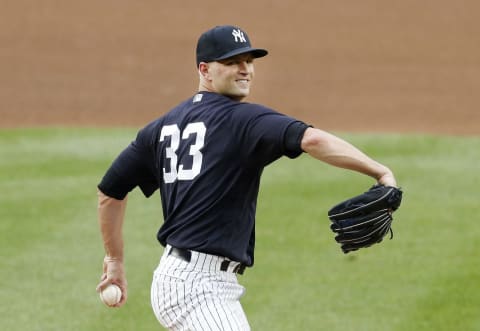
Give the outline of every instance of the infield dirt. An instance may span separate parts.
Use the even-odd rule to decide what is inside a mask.
[[[84,126],[140,126],[165,112],[194,93],[197,87],[197,75],[194,62],[195,43],[200,33],[216,25],[225,24],[239,25],[247,31],[255,46],[269,49],[270,56],[256,61],[256,78],[253,92],[247,101],[261,103],[327,130],[386,132],[425,132],[475,135],[480,134],[479,93],[480,82],[479,1],[391,1],[369,0],[359,2],[330,0],[326,1],[243,1],[239,3],[226,3],[210,0],[200,2],[186,1],[60,1],[11,0],[2,5],[0,24],[0,73],[0,127],[22,127],[51,125]]]

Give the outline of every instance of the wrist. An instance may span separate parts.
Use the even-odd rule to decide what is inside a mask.
[[[123,263],[123,256],[114,256],[106,254],[104,258],[104,262],[106,263],[113,262],[118,262]]]
[[[388,169],[386,170],[389,170],[378,178],[377,179],[378,183],[387,186],[397,187],[397,184],[394,176],[392,172]]]

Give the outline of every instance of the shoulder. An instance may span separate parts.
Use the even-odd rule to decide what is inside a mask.
[[[162,121],[162,118],[159,118],[152,121],[146,125],[138,131],[137,138],[146,139],[150,137],[155,137],[158,133],[158,129],[161,125]]]
[[[251,124],[257,123],[262,123],[262,125],[270,125],[277,126],[278,130],[282,126],[289,123],[297,121],[296,119],[271,108],[260,104],[252,103],[238,103],[240,104],[236,107],[235,116],[238,120],[243,122],[247,122]]]
[[[243,102],[238,102],[237,108],[241,109],[249,110],[256,113],[278,113],[278,112],[264,105],[259,104],[255,103]]]
[[[234,115],[239,118],[247,120],[257,119],[262,117],[275,116],[286,116],[264,105],[253,103],[240,102],[235,105],[234,110],[235,110]]]
[[[180,114],[184,113],[189,104],[191,104],[193,97],[190,97],[175,106],[166,113],[159,117],[158,117],[147,124],[142,128],[138,131],[137,139],[141,138],[140,139],[145,142],[158,140],[161,130],[162,126],[174,123],[178,121],[181,116]]]

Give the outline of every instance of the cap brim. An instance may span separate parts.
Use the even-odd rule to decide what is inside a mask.
[[[244,48],[239,48],[225,54],[220,57],[213,59],[213,61],[223,60],[234,56],[247,53],[251,53],[254,57],[254,58],[258,58],[266,56],[268,53],[268,51],[264,49],[246,47]]]

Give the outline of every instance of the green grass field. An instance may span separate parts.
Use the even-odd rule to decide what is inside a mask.
[[[268,167],[263,176],[258,208],[256,266],[239,279],[247,289],[243,303],[253,330],[406,331],[467,331],[480,330],[480,259],[479,189],[480,137],[454,137],[348,134],[340,134],[375,158],[391,167],[405,192],[402,207],[394,216],[394,239],[355,253],[343,255],[333,239],[326,213],[332,205],[369,187],[373,182],[362,175],[327,166],[305,155],[296,160],[283,159]],[[103,251],[96,219],[96,185],[114,157],[136,135],[133,129],[21,129],[0,131],[0,330],[86,330],[161,330],[151,310],[149,296],[151,276],[162,250],[155,240],[155,232],[162,222],[159,196],[146,200],[137,189],[131,194],[125,227],[127,277],[129,281],[129,302],[120,309],[107,309],[99,300],[95,287],[100,276]]]

